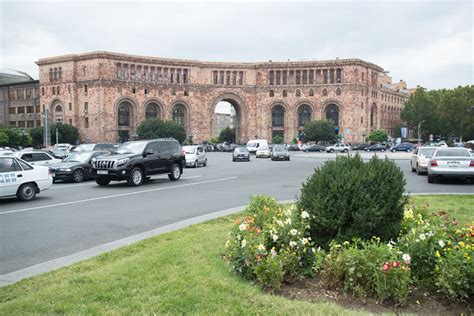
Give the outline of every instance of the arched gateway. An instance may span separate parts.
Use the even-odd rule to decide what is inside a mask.
[[[234,93],[223,93],[214,98],[214,99],[211,103],[210,107],[207,112],[208,116],[207,120],[208,124],[208,131],[212,134],[215,129],[216,125],[215,112],[216,107],[220,102],[224,101],[229,103],[235,111],[235,141],[238,143],[243,143],[247,141],[246,126],[247,122],[246,117],[246,106],[245,102],[242,97]]]

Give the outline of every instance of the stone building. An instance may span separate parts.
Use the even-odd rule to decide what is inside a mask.
[[[0,73],[0,125],[23,128],[31,128],[37,126],[41,126],[41,111],[38,92],[39,81],[32,78],[27,74],[22,72],[9,70],[2,70]]]
[[[384,70],[375,64],[357,59],[340,59],[324,61],[262,62],[253,63],[211,62],[157,58],[106,52],[91,52],[42,59],[38,60],[40,79],[40,99],[42,110],[49,109],[53,120],[72,124],[78,128],[84,141],[121,141],[133,138],[140,123],[147,118],[156,117],[166,120],[173,120],[184,125],[187,132],[197,142],[208,140],[216,129],[214,115],[216,105],[223,100],[229,102],[235,110],[236,139],[241,143],[253,138],[264,138],[270,140],[275,135],[281,135],[287,143],[292,141],[308,120],[319,119],[332,119],[336,130],[343,134],[346,142],[360,142],[373,129],[384,128],[392,135],[394,126],[400,122],[400,113],[409,97],[408,91],[400,84],[394,85]]]

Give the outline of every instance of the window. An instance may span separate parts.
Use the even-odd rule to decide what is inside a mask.
[[[20,166],[16,161],[16,160],[12,158],[3,157],[1,158],[0,169],[0,173],[8,172],[21,171],[21,167]],[[11,178],[7,178],[7,175],[4,176],[6,177],[4,178],[9,179]],[[3,176],[2,178],[2,183],[3,181]]]
[[[218,72],[216,71],[213,72],[214,84],[217,85],[218,83]]]
[[[42,96],[46,95],[45,94],[45,91],[43,86],[42,88]]]
[[[144,94],[148,94],[148,89],[145,88],[144,90]]]
[[[341,95],[341,90],[342,89],[338,88],[336,90],[336,95],[339,96]]]
[[[88,93],[88,86],[86,85],[84,85],[84,94],[87,95]]]
[[[328,71],[327,69],[323,69],[323,83],[326,84],[328,83]]]
[[[305,104],[301,106],[300,106],[298,110],[298,123],[300,127],[305,125],[305,124],[311,120],[311,108],[309,105]]]
[[[282,93],[282,95],[283,97],[287,97],[287,90],[283,90]]]
[[[336,81],[337,83],[341,83],[342,81],[342,71],[339,67],[336,71]]]
[[[83,77],[86,78],[87,76],[87,66],[83,66]]]
[[[16,108],[14,107],[9,107],[9,114],[16,114]]]
[[[55,95],[56,93],[56,89],[54,86],[52,89],[52,94]]]
[[[62,76],[62,67],[59,67],[58,75],[58,79],[61,80]]]
[[[85,128],[89,128],[89,120],[87,116],[84,120],[84,126]]]
[[[34,113],[34,106],[27,106],[27,113]]]
[[[9,95],[9,99],[12,100],[16,100],[17,94],[16,96],[16,91],[14,90],[10,90],[8,94]]]
[[[33,89],[27,89],[26,92],[26,99],[31,99],[33,95]]]
[[[25,121],[19,121],[18,123],[18,127],[22,128],[27,127],[25,125]]]
[[[72,86],[68,85],[68,94],[71,94],[71,87]]]
[[[68,110],[71,111],[72,111],[72,104],[70,101],[68,105]]]
[[[118,126],[130,126],[130,104],[127,102],[120,104],[119,108],[118,109]]]
[[[20,100],[25,99],[25,91],[22,89],[20,90],[15,91],[17,92],[17,99]]]
[[[69,119],[69,125],[72,125],[72,119]]]
[[[88,102],[84,102],[84,113],[87,114],[88,112]]]
[[[243,85],[244,72],[243,74],[243,72],[239,72],[239,85]]]
[[[307,70],[303,70],[303,77],[302,82],[303,84],[307,84],[308,82],[308,77]]]
[[[174,96],[176,96],[176,89],[172,88],[171,90],[171,94]]]
[[[272,126],[276,127],[283,126],[284,126],[284,109],[281,105],[277,105],[273,107],[272,112]]]
[[[328,93],[327,89],[323,89],[322,93],[324,95],[322,96],[327,96],[328,94]]]
[[[182,104],[178,104],[173,108],[172,115],[172,120],[175,122],[184,126],[185,124],[185,112],[186,112],[185,108]]]
[[[49,70],[49,81],[52,82],[53,80],[53,70],[51,67]]]
[[[24,114],[25,112],[25,108],[23,107],[18,107],[17,109],[17,113],[20,114]]]
[[[314,89],[310,89],[309,92],[309,96],[314,96]]]
[[[186,90],[184,90],[184,96],[189,96],[189,92]]]
[[[36,121],[36,126],[41,126],[41,121],[39,120]]]
[[[295,92],[295,96],[297,97],[301,97],[301,92],[298,88]]]
[[[270,97],[274,97],[274,90],[270,90],[269,95]]]
[[[30,128],[34,127],[34,121],[27,121],[27,126],[25,127]]]
[[[282,83],[283,85],[287,85],[287,71],[283,71],[282,78]]]
[[[60,93],[60,89],[59,85],[56,89],[57,94],[59,95]]]
[[[335,74],[334,69],[330,69],[330,83],[334,83],[335,81]]]
[[[145,113],[145,119],[149,119],[158,118],[158,107],[156,104],[152,103],[151,103],[147,105]]]
[[[182,80],[183,78],[183,83],[186,84],[188,83],[188,71],[189,70],[185,69],[183,71],[183,76]]]
[[[334,126],[339,126],[339,109],[337,105],[333,104],[329,104],[326,108],[325,113],[326,111],[326,119],[332,121],[334,124]]]
[[[136,89],[134,86],[132,89],[132,93],[135,94],[136,93]]]
[[[302,71],[298,70],[296,72],[296,83],[297,85],[301,84],[301,72]]]
[[[56,81],[58,80],[57,68],[54,68],[53,76],[53,80]]]
[[[274,85],[274,71],[270,71],[269,76],[269,85]]]
[[[281,71],[276,71],[276,85],[280,85],[281,83]]]

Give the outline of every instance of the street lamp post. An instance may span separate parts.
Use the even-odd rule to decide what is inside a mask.
[[[425,120],[423,120],[419,122],[418,125],[418,146],[420,145],[421,141],[421,125],[424,121],[425,123]]]

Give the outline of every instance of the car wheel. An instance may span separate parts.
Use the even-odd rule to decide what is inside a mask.
[[[428,175],[428,183],[435,183],[435,176],[431,175]]]
[[[73,173],[72,178],[74,183],[82,182],[84,179],[84,173],[82,169],[76,169]]]
[[[288,156],[287,161],[290,161],[290,158]]]
[[[133,186],[138,186],[142,184],[144,179],[142,168],[136,167],[132,169],[129,176],[127,180],[128,185]]]
[[[207,157],[204,161],[203,166],[207,166]]]
[[[26,183],[22,185],[21,185],[17,192],[17,197],[22,201],[30,201],[35,199],[36,193],[36,186],[32,183]]]
[[[250,162],[250,158],[251,157],[247,158],[247,162]]]
[[[368,152],[371,150],[367,149],[364,151]]]
[[[330,153],[333,153],[335,151],[332,149],[331,148]]]
[[[235,162],[236,161],[233,157],[232,161]]]
[[[413,168],[412,164],[410,163],[412,173],[413,172],[417,171],[415,170],[417,169]]]
[[[343,153],[347,153],[348,151],[346,148],[344,151],[343,149]]]
[[[96,178],[95,180],[98,185],[103,186],[107,186],[110,182],[110,180],[101,178]]]
[[[406,152],[409,153],[410,151],[410,149],[407,149]]]
[[[394,152],[397,150],[393,149],[390,151]]]
[[[181,170],[179,165],[177,164],[173,164],[171,171],[171,172],[168,176],[171,181],[176,181],[180,179],[181,174]]]
[[[194,163],[193,167],[196,168],[198,168],[198,163],[197,159]]]

